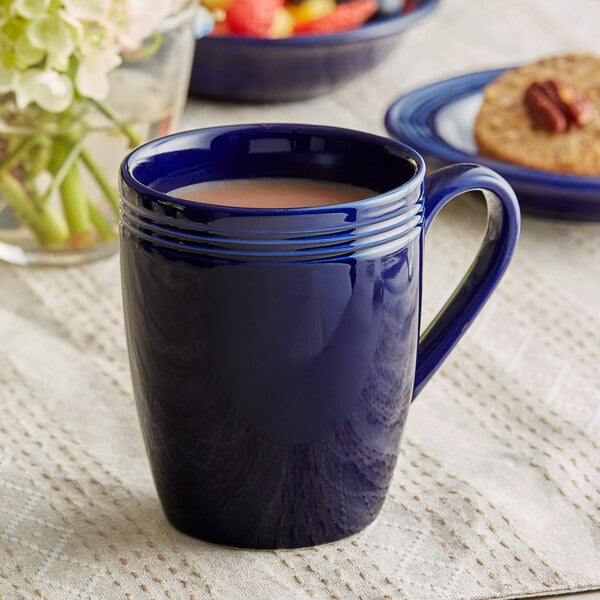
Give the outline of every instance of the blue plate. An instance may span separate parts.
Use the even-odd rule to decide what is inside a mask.
[[[390,107],[385,116],[385,125],[391,135],[419,151],[426,159],[429,165],[435,167],[458,162],[474,162],[489,166],[508,180],[517,193],[523,213],[549,218],[585,221],[600,221],[600,177],[591,177],[553,173],[518,166],[479,156],[473,134],[474,121],[482,101],[482,88],[507,69],[495,69],[463,75],[421,87],[398,98]]]

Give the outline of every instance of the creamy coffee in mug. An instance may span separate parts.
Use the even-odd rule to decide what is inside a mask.
[[[178,188],[169,192],[171,196],[192,201],[223,206],[253,208],[293,208],[330,205],[358,201],[374,195],[374,191],[344,183],[326,182],[295,178],[256,178],[206,182]]]

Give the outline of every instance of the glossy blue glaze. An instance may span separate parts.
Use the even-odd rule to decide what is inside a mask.
[[[439,0],[417,0],[415,9],[407,13],[373,21],[357,29],[337,34],[312,36],[298,36],[280,39],[265,39],[240,36],[208,36],[197,40],[189,91],[194,95],[227,101],[270,102],[297,100],[319,95],[330,91],[371,69],[388,55],[397,43],[399,34],[419,21],[434,9]]]
[[[483,88],[506,69],[495,69],[463,75],[424,86],[405,94],[392,103],[386,114],[385,121],[387,129],[394,137],[416,149],[427,159],[429,165],[437,166],[463,162],[475,162],[489,167],[506,178],[517,193],[522,213],[548,218],[569,220],[600,221],[600,177],[591,177],[554,173],[522,167],[484,157],[477,154],[472,131]]]
[[[256,548],[302,547],[333,541],[360,531],[375,518],[383,503],[398,455],[400,438],[411,401],[466,329],[506,268],[519,231],[517,202],[509,186],[486,168],[465,165],[431,175],[424,202],[425,171],[421,156],[398,142],[360,132],[304,125],[241,125],[189,132],[154,141],[130,154],[121,169],[122,206],[121,245],[123,293],[133,386],[141,425],[158,494],[167,518],[183,532],[220,544]],[[445,311],[419,341],[420,300],[423,236],[438,211],[457,194],[472,187],[490,189],[489,226],[476,264]],[[340,181],[366,186],[379,193],[364,201],[308,209],[234,209],[182,201],[165,194],[185,182],[266,175]]]

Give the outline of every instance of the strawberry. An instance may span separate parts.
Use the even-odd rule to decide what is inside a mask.
[[[236,34],[260,37],[269,37],[270,30],[274,20],[276,12],[283,6],[284,0],[232,0],[226,10],[226,14],[227,22],[232,33]]]
[[[303,34],[326,34],[335,33],[357,28],[377,12],[379,4],[376,0],[352,0],[338,5],[337,5],[333,11],[317,19],[304,23],[299,24],[294,28],[294,33]]]

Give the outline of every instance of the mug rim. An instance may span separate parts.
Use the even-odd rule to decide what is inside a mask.
[[[272,122],[274,123],[257,123],[221,125],[184,130],[150,140],[134,149],[123,159],[120,169],[121,181],[137,193],[150,196],[161,205],[193,209],[203,208],[219,213],[235,215],[289,215],[316,214],[325,213],[342,208],[357,209],[384,201],[389,196],[410,191],[424,182],[426,171],[425,160],[418,151],[404,143],[392,138],[360,130],[342,127],[303,123]],[[170,144],[171,148],[162,154],[184,149],[177,141],[192,138],[200,134],[236,132],[240,132],[245,130],[250,131],[297,132],[304,135],[312,133],[323,137],[353,139],[359,143],[361,140],[385,145],[401,152],[406,155],[397,157],[408,162],[412,161],[415,167],[415,172],[407,181],[384,192],[376,193],[363,199],[318,206],[300,207],[240,207],[187,200],[160,191],[144,183],[133,174],[133,169],[147,157],[157,154],[156,149]]]

